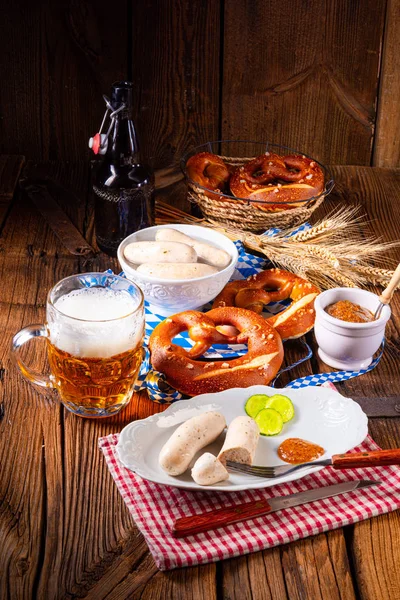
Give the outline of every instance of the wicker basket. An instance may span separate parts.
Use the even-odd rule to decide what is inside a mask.
[[[321,204],[332,189],[334,185],[330,172],[326,167],[314,159],[323,170],[325,177],[325,188],[322,193],[315,197],[303,201],[301,205],[295,208],[272,212],[271,205],[276,205],[276,201],[261,201],[253,202],[246,199],[235,198],[225,194],[212,191],[212,199],[206,193],[211,191],[195,182],[187,176],[186,163],[189,157],[200,152],[210,152],[219,156],[228,164],[235,167],[243,165],[253,158],[268,151],[283,155],[291,153],[304,154],[283,146],[272,144],[268,142],[264,143],[243,141],[216,141],[198,146],[182,158],[181,165],[188,183],[188,199],[192,202],[197,204],[205,217],[226,226],[230,226],[253,232],[259,232],[264,231],[272,227],[285,228],[296,226],[308,220],[313,211]],[[231,150],[242,157],[232,155]]]

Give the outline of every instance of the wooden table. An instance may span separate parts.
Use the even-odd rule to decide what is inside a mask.
[[[6,599],[38,598],[43,599],[63,598],[123,599],[127,598],[262,599],[400,599],[400,520],[398,512],[382,516],[346,528],[266,551],[220,563],[162,573],[158,571],[113,482],[97,444],[98,437],[121,430],[130,421],[163,410],[142,394],[136,395],[126,410],[112,419],[97,422],[78,418],[66,411],[51,394],[41,395],[18,375],[11,363],[9,349],[12,335],[26,324],[44,321],[47,290],[58,280],[73,273],[117,267],[116,262],[101,254],[91,261],[67,253],[26,194],[14,188],[23,162],[22,157],[2,157],[0,164],[0,302],[1,342],[0,385],[2,412],[0,424],[0,597]],[[361,204],[371,221],[360,223],[361,235],[374,231],[388,240],[396,240],[400,229],[400,171],[344,166],[333,168],[337,183],[336,190],[318,212],[317,218],[335,207],[338,200]],[[398,346],[400,294],[393,302],[393,317],[387,329],[388,340],[384,356],[376,369],[363,377],[338,385],[340,392],[356,399],[375,398],[376,415],[383,415],[391,401],[395,413],[400,411],[399,350]],[[68,193],[50,183],[50,191],[90,241],[93,234],[91,203],[88,199],[89,175],[86,165],[60,164],[28,165],[28,175],[48,176],[68,188]],[[369,421],[371,435],[384,448],[400,446],[400,418],[376,416]],[[44,347],[28,348],[27,359],[41,368],[45,367]],[[314,359],[297,369],[296,376],[317,372],[323,367]],[[182,201],[182,183],[173,188],[165,188],[162,195]],[[391,251],[392,258],[399,258],[399,249]]]

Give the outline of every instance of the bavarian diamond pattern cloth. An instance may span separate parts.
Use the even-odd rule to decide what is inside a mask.
[[[154,313],[150,309],[149,304],[145,301],[145,334],[144,357],[136,383],[134,391],[147,390],[150,399],[161,404],[173,402],[186,397],[170,386],[165,379],[164,375],[151,368],[149,351],[147,346],[150,335],[154,329],[165,317]],[[379,362],[383,352],[384,339],[380,351],[368,368],[357,371],[339,371],[312,375],[293,380],[286,387],[297,388],[320,385],[327,382],[341,382],[359,376],[372,370]],[[267,268],[271,268],[272,264],[267,259],[247,253],[241,241],[235,241],[239,256],[236,268],[231,280],[245,279]],[[203,355],[207,359],[231,359],[247,353],[247,345],[214,345]],[[292,369],[312,357],[312,350],[303,339],[297,340],[303,347],[304,355],[300,360],[282,369],[270,385],[274,386],[281,373]],[[278,313],[288,306],[291,301],[287,300],[266,305],[263,315],[267,318]],[[194,345],[187,332],[183,332],[174,338],[174,343],[188,350]],[[279,229],[273,228],[266,231],[263,235],[270,237],[279,233]],[[312,225],[305,223],[290,235],[309,229]],[[85,278],[84,284],[88,286],[96,284]],[[203,308],[204,313],[211,309],[211,303]]]
[[[165,317],[154,313],[147,302],[145,302],[145,345],[143,362],[133,391],[147,390],[150,399],[161,404],[173,402],[186,397],[170,386],[165,379],[164,375],[151,368],[149,351],[147,346],[150,335],[154,329]],[[237,240],[236,244],[239,255],[237,266],[231,280],[238,280],[246,278],[272,266],[267,259],[255,256],[246,252],[242,243]],[[214,345],[203,355],[207,359],[231,359],[247,353],[247,345]],[[269,304],[263,313],[266,318],[275,314],[287,307],[290,301],[284,301]],[[174,343],[188,350],[194,345],[189,337],[187,332],[183,332],[174,338]],[[312,356],[312,352],[306,342],[301,339],[300,343],[303,347],[305,354],[301,359],[294,364],[287,367],[280,372],[287,370],[307,360]],[[265,235],[273,235],[279,230],[269,230]],[[204,306],[203,311],[205,312],[211,309],[211,304]],[[299,231],[306,227],[302,226]]]
[[[382,357],[385,341],[383,338],[381,346],[376,357],[367,368],[356,371],[338,371],[327,373],[310,375],[294,380],[284,387],[297,388],[302,388],[312,386],[322,385],[328,382],[335,383],[345,381],[364,374],[367,373],[376,367]]]
[[[272,266],[265,258],[255,256],[246,252],[241,242],[235,242],[239,253],[239,257],[236,269],[231,280],[237,280],[244,279],[261,271]],[[203,355],[207,359],[228,359],[237,357],[246,353],[247,349],[247,345],[214,345]],[[159,315],[152,312],[147,302],[146,305],[146,336],[145,341],[147,342],[153,330],[165,317]],[[278,313],[288,305],[291,301],[283,301],[269,304],[263,314],[266,318]],[[189,337],[187,331],[180,333],[174,340],[174,343],[188,350],[195,344]],[[211,303],[203,307],[203,313],[211,309]]]

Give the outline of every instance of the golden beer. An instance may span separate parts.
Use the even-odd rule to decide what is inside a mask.
[[[109,415],[117,412],[131,400],[133,386],[137,377],[142,360],[142,339],[134,349],[106,358],[77,357],[59,349],[47,339],[48,355],[53,382],[64,404],[75,413],[84,412],[87,417],[92,412],[97,415],[101,411],[105,411]]]
[[[74,414],[87,417],[106,417],[115,414],[130,401],[143,356],[142,346],[145,326],[143,292],[132,282],[114,274],[93,272],[74,275],[63,279],[50,290],[47,299],[45,324],[26,326],[13,337],[13,358],[24,376],[30,381],[44,388],[55,388],[58,392],[62,403]],[[50,371],[49,375],[39,373],[26,365],[20,354],[21,347],[28,341],[38,337],[46,338]]]

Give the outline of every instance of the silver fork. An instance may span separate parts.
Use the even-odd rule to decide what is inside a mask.
[[[327,466],[332,465],[332,458],[320,460],[312,462],[299,464],[292,466],[281,465],[277,466],[269,466],[265,467],[261,466],[251,466],[227,460],[226,463],[228,469],[234,472],[239,472],[264,478],[275,478],[297,471],[298,469],[302,469],[306,467],[323,466]]]
[[[274,478],[294,472],[299,469],[309,468],[317,466],[331,466],[336,469],[341,469],[378,466],[391,465],[400,465],[400,448],[395,449],[372,451],[367,451],[348,454],[336,454],[328,458],[299,464],[292,466],[288,465],[268,466],[252,466],[227,460],[226,464],[229,469],[235,472],[239,472],[264,478]]]

